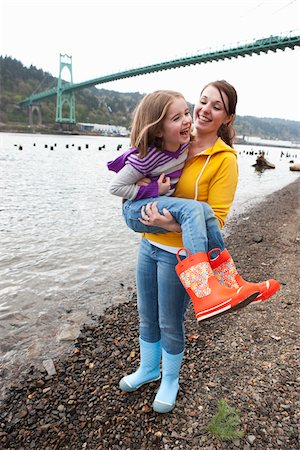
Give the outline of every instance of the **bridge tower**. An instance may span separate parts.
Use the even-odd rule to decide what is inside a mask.
[[[74,91],[68,92],[64,92],[64,85],[67,83],[63,81],[61,77],[62,71],[65,67],[69,70],[70,76],[70,81],[68,85],[73,85],[72,66],[72,56],[60,54],[60,62],[58,82],[57,89],[57,95],[56,118],[56,123],[68,123],[73,124],[76,122],[75,111],[75,96]],[[69,108],[69,117],[63,117],[65,102]]]

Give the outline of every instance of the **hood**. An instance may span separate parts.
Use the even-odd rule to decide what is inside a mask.
[[[228,145],[219,137],[215,142],[213,146],[210,148],[201,153],[201,155],[207,155],[211,156],[217,153],[219,153],[225,151],[235,154],[237,157],[237,152],[231,147]]]

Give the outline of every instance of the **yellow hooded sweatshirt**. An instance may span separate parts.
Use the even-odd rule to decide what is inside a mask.
[[[187,160],[173,196],[201,201],[208,203],[212,208],[219,221],[220,227],[223,227],[233,201],[238,181],[238,168],[236,151],[225,143],[221,138],[218,138],[214,145],[203,152],[198,154]],[[143,233],[143,237],[151,241],[164,245],[176,247],[182,247],[183,245],[181,233],[171,232],[160,234]]]

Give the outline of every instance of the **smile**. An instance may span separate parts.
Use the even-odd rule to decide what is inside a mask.
[[[212,121],[207,117],[202,115],[198,115],[198,119],[202,121],[208,122]]]
[[[190,132],[190,128],[189,128],[187,129],[186,129],[180,132],[181,135],[188,135]]]

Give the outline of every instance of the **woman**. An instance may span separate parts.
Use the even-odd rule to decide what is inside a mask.
[[[176,254],[182,243],[180,228],[171,215],[166,212],[163,216],[158,211],[155,203],[149,203],[142,214],[145,223],[176,231],[160,234],[144,234],[140,247],[137,264],[137,285],[138,307],[140,322],[140,365],[137,371],[121,379],[120,387],[123,391],[130,392],[136,390],[142,385],[160,378],[160,362],[162,357],[162,381],[153,403],[153,409],[160,413],[170,412],[174,407],[179,387],[179,374],[184,352],[185,341],[184,336],[184,315],[190,299],[175,270],[178,262]],[[235,117],[237,98],[235,88],[225,81],[216,81],[205,86],[194,109],[194,138],[190,146],[188,158],[176,188],[174,196],[206,202],[210,205],[222,228],[233,201],[237,185],[238,177],[237,155],[231,146],[234,136],[233,122]],[[205,263],[207,268],[208,258]]]

